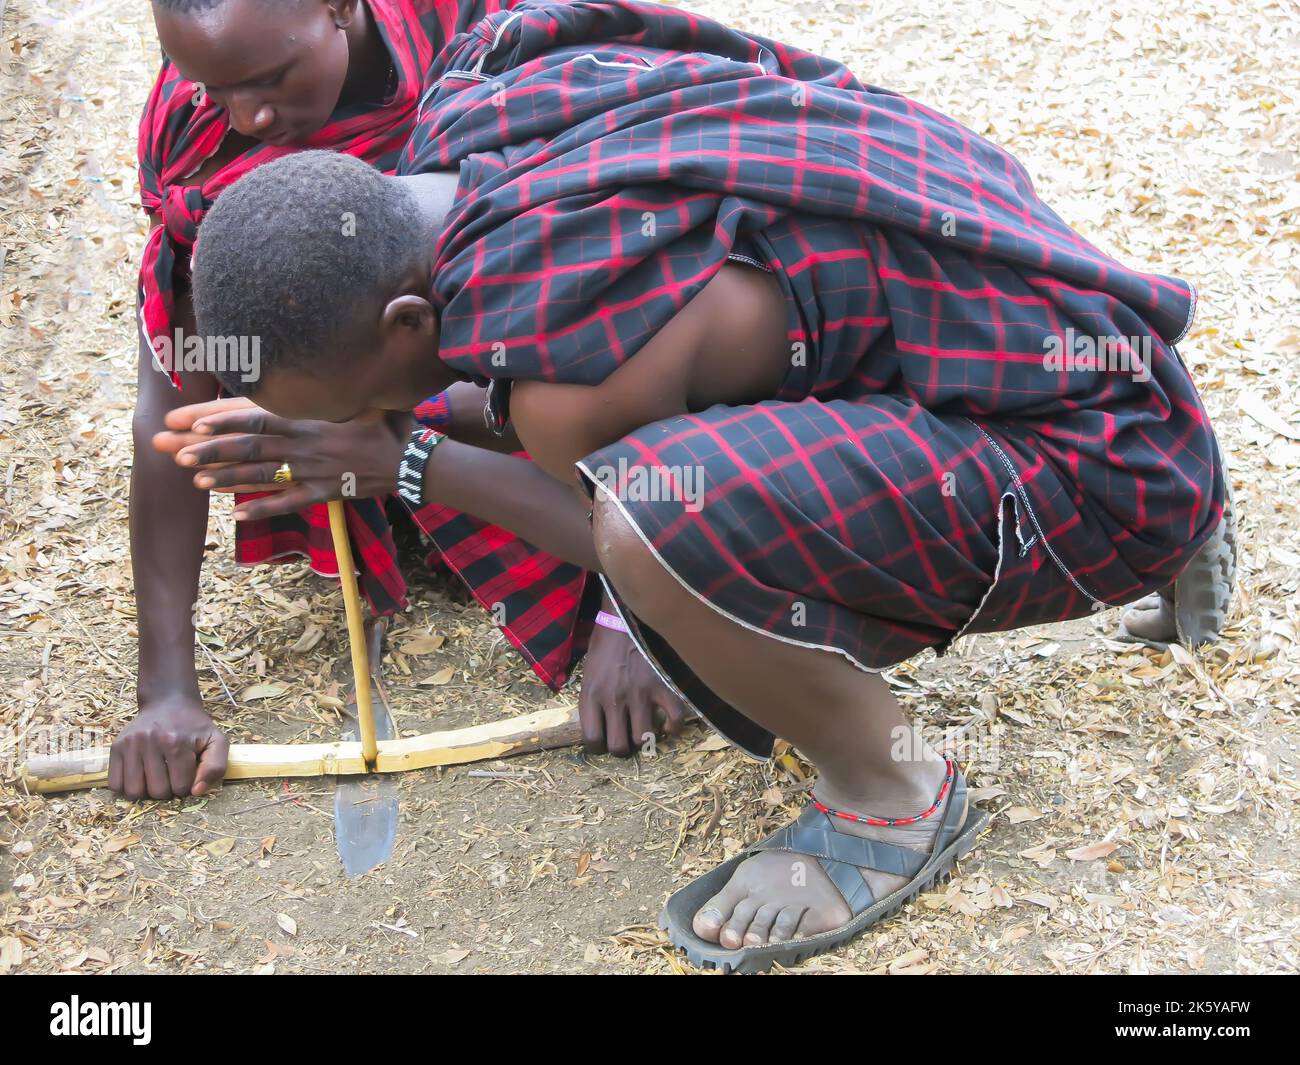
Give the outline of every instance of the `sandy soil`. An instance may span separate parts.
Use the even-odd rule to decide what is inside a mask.
[[[1222,646],[1195,656],[1136,651],[1104,640],[1116,617],[966,642],[947,659],[926,658],[893,671],[892,682],[931,733],[955,735],[995,825],[954,881],[836,955],[800,967],[822,972],[1255,972],[1297,970],[1300,895],[1297,888],[1297,484],[1300,474],[1297,116],[1297,5],[1261,0],[1158,0],[1142,6],[1043,0],[1023,3],[867,4],[711,0],[697,9],[844,59],[867,80],[918,96],[1017,152],[1054,208],[1087,236],[1125,260],[1193,279],[1203,291],[1198,323],[1183,349],[1230,451],[1245,541],[1239,609]],[[206,801],[130,804],[102,791],[43,799],[22,793],[14,758],[50,727],[97,729],[109,738],[134,712],[134,618],[126,523],[134,369],[134,277],[144,229],[136,204],[134,125],[159,55],[145,3],[12,0],[3,15],[0,235],[4,243],[0,423],[0,972],[689,971],[654,926],[666,893],[796,812],[808,769],[794,754],[758,766],[698,730],[633,763],[554,752],[495,765],[408,774],[401,780],[402,822],[394,861],[357,881],[345,879],[334,853],[329,781],[234,783]],[[339,592],[300,565],[244,571],[232,563],[230,504],[215,505],[200,613],[202,678],[209,707],[236,740],[334,739],[340,723],[325,694],[348,667]],[[385,661],[400,729],[423,732],[577,698],[544,690],[452,584],[422,577],[398,635],[444,635],[438,651]],[[312,624],[325,634],[306,654],[290,650]],[[268,699],[245,694],[259,683],[283,689]]]

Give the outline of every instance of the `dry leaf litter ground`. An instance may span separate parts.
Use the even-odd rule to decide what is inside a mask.
[[[702,11],[843,58],[866,80],[918,96],[1008,147],[1026,163],[1046,200],[1090,238],[1127,261],[1193,279],[1203,292],[1198,323],[1183,349],[1230,451],[1245,541],[1239,604],[1224,642],[1211,653],[1168,655],[1106,642],[1116,617],[966,642],[955,655],[901,666],[892,680],[930,732],[971,736],[969,772],[996,824],[955,880],[847,949],[800,972],[1255,972],[1297,970],[1297,611],[1300,426],[1298,12],[1295,3],[1164,0],[1137,6],[1045,0],[1017,3],[886,4],[698,2]],[[331,785],[322,779],[234,784],[206,801],[129,804],[103,791],[43,799],[23,794],[9,764],[0,793],[0,972],[686,971],[653,924],[665,893],[795,813],[807,776],[795,755],[756,766],[697,730],[635,763],[556,752],[495,765],[405,775],[400,840],[390,865],[356,882],[343,878],[331,841]],[[134,372],[134,278],[144,227],[136,205],[133,129],[158,59],[146,3],[12,0],[4,14],[0,236],[5,244],[0,422],[0,721],[8,750],[56,725],[116,731],[133,713],[134,625],[126,524]],[[347,674],[339,592],[301,566],[242,571],[232,563],[230,505],[215,506],[199,616],[204,696],[234,740],[306,741],[338,735],[337,681]],[[400,729],[416,732],[491,719],[553,701],[450,583],[424,579],[385,660]]]

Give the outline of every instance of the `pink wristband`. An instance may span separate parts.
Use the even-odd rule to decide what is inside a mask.
[[[629,630],[625,622],[618,616],[602,610],[596,614],[596,624],[606,628],[628,634]]]

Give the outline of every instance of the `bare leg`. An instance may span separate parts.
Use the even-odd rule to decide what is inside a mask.
[[[914,816],[932,806],[944,779],[944,761],[920,741],[882,678],[862,671],[838,654],[790,645],[736,625],[680,586],[647,549],[613,502],[602,497],[595,506],[596,548],[605,573],[636,616],[665,638],[685,663],[716,693],[763,727],[793,743],[820,771],[814,794],[827,806],[886,819]],[[694,921],[696,934],[729,948],[783,941],[835,928],[850,919],[848,906],[813,858],[778,851],[754,855],[741,865],[725,889],[702,907]],[[936,833],[937,817],[911,825],[880,827],[834,819],[838,830],[928,851]],[[905,883],[903,877],[867,870],[863,874],[877,899]]]

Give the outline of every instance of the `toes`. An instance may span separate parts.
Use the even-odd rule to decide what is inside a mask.
[[[746,889],[737,883],[737,879],[733,877],[721,891],[706,902],[696,913],[692,922],[693,929],[696,935],[709,942],[718,942],[722,928],[731,918],[736,907],[746,897]]]
[[[748,930],[744,935],[744,946],[758,946],[765,945],[768,941],[772,926],[781,909],[778,904],[769,903],[760,907],[751,920]]]
[[[701,939],[731,950],[788,942],[837,927],[850,917],[848,911],[830,882],[801,885],[805,890],[792,890],[785,884],[789,876],[786,860],[791,856],[759,855],[750,858],[733,876],[724,888],[700,907],[692,919],[693,932]]]
[[[718,942],[723,946],[730,949],[739,949],[744,943],[744,937],[749,928],[750,924],[760,905],[758,901],[751,898],[744,898],[737,904],[730,918],[722,929]]]
[[[791,905],[781,909],[773,922],[768,939],[773,943],[787,942],[794,938],[807,907]]]

